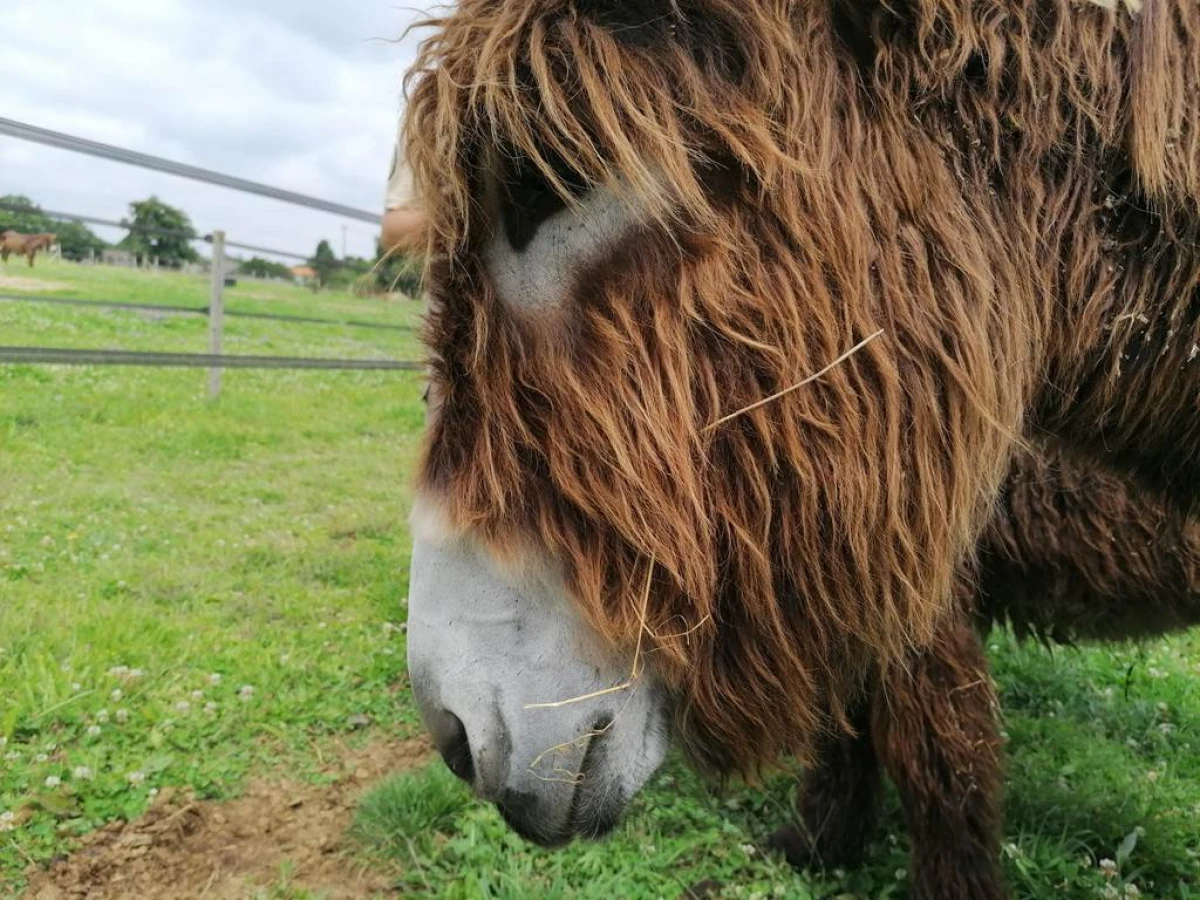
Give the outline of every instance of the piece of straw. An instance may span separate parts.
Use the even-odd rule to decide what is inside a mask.
[[[880,329],[847,351],[822,369],[799,382],[772,395],[725,416],[706,426],[702,433],[706,433],[734,419],[777,400],[817,380],[861,350],[884,333],[884,329]]]
[[[615,686],[564,700],[554,702],[527,704],[523,709],[555,709],[627,690],[633,686],[641,674],[641,653],[644,634],[647,630],[646,619],[648,603],[652,582],[655,561],[652,557],[649,565],[646,585],[639,613],[639,624],[638,637],[630,676],[627,680]]]

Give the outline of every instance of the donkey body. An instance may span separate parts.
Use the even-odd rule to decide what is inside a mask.
[[[1010,625],[1019,636],[1055,642],[1135,640],[1200,625],[1200,525],[1133,481],[1088,459],[1043,443],[1033,452],[1015,458],[998,510],[982,536],[977,569],[961,583],[959,610],[947,620],[936,641],[903,664],[875,672],[855,712],[856,733],[830,739],[801,787],[798,822],[777,831],[770,840],[796,866],[844,867],[858,864],[880,807],[882,772],[892,777],[903,799],[911,835],[916,896],[928,898],[1001,896],[997,847],[1001,835],[1002,756],[996,706],[980,636],[994,625]]]
[[[408,648],[415,695],[445,757],[520,832],[547,845],[608,832],[675,738],[709,772],[753,772],[788,754],[815,763],[871,719],[874,748],[922,748],[917,775],[943,772],[932,793],[959,798],[960,812],[904,788],[914,839],[913,881],[919,898],[997,897],[998,744],[982,659],[961,591],[1024,434],[1045,435],[1065,452],[1182,512],[1200,499],[1200,7],[1191,0],[1080,3],[1073,0],[635,0],[461,0],[421,49],[406,125],[408,158],[429,217],[431,417],[418,483]],[[1109,631],[1154,631],[1173,620],[1143,618],[1116,592]],[[998,606],[979,606],[1047,628],[1012,596]],[[871,711],[881,690],[901,713],[891,729]],[[1071,615],[1077,631],[1099,620]]]

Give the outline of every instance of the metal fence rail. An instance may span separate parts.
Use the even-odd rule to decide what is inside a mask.
[[[282,189],[198,167],[66,134],[0,117],[0,134],[15,138],[107,159],[223,187],[378,225],[381,219],[380,214]]]
[[[209,315],[209,308],[205,306],[191,307],[103,300],[0,294],[0,302],[24,302],[137,311],[147,311],[171,314],[196,315]],[[225,308],[224,315],[229,317],[322,325],[351,327],[412,333],[418,330],[412,326],[349,319],[341,320],[291,315],[232,310]]]
[[[224,289],[227,270],[226,249],[231,247],[292,259],[307,259],[304,255],[258,246],[227,241],[225,232],[219,229],[201,237],[194,232],[165,232],[154,227],[141,230],[208,242],[212,245],[210,297],[207,308],[72,298],[0,295],[0,300],[152,311],[165,314],[205,315],[208,320],[208,354],[0,346],[0,364],[103,365],[208,368],[208,394],[211,399],[220,395],[223,369],[251,369],[397,370],[424,371],[424,363],[382,359],[334,359],[231,355],[222,353],[224,316],[318,325],[335,325],[401,331],[416,331],[408,326],[361,321],[225,310]],[[0,135],[128,164],[377,225],[382,221],[380,214],[247,180],[0,117]],[[28,210],[0,202],[0,207],[17,212],[39,213],[49,218],[130,229],[130,223],[42,210]],[[358,268],[342,260],[338,267]]]
[[[379,359],[364,359],[352,360],[294,357],[180,353],[29,347],[12,347],[0,346],[0,364],[84,365],[94,365],[195,368],[362,370],[423,371],[426,365],[414,361]]]

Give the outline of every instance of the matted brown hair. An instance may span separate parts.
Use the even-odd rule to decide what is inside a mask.
[[[1140,332],[1111,312],[1118,299],[1136,316],[1195,286],[1200,264],[1181,250],[1157,273],[1135,261],[1148,247],[1133,202],[1153,203],[1157,220],[1193,235],[1200,187],[1200,127],[1185,99],[1200,89],[1200,6],[1151,0],[1140,15],[1062,0],[913,0],[891,4],[765,0],[461,0],[423,45],[413,75],[406,148],[429,217],[432,309],[427,331],[437,403],[419,479],[455,523],[507,554],[535,549],[561,565],[578,608],[613,644],[631,646],[642,630],[654,667],[678,696],[680,731],[697,760],[713,770],[748,772],[786,752],[805,757],[819,732],[840,724],[864,674],[931,639],[995,498],[1012,450],[1031,411],[1066,431],[1094,429],[1099,409],[1126,423],[1119,355]],[[499,298],[479,257],[496,222],[488,191],[530,181],[568,206],[597,184],[621,193],[643,218],[637,232],[573,281],[566,309],[533,317]],[[884,334],[811,384],[717,426],[711,424],[803,379],[880,329]],[[1163,418],[1183,414],[1196,389],[1143,373]],[[1194,449],[1156,463],[1159,475],[1196,477]],[[1071,399],[1043,400],[1048,377]],[[654,580],[645,610],[639,603],[649,573]]]

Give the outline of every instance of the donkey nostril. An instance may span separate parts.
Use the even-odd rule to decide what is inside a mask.
[[[464,724],[457,716],[447,710],[440,713],[440,720],[435,739],[438,749],[448,768],[458,777],[469,784],[474,782],[474,768],[470,745]]]

